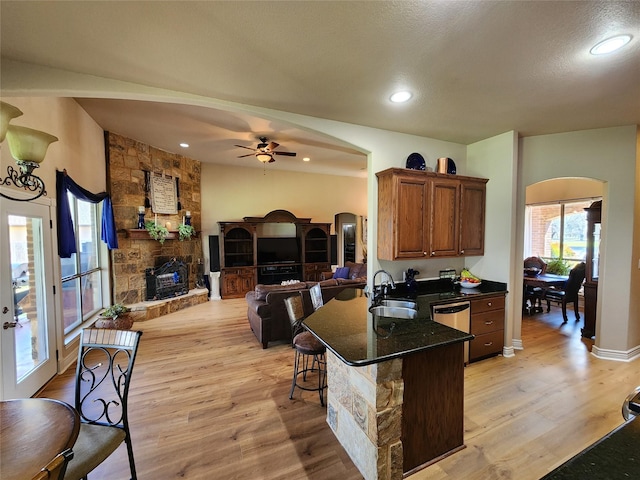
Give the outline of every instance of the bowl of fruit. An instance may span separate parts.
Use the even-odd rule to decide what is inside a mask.
[[[461,273],[460,278],[459,285],[460,283],[461,288],[474,288],[478,287],[482,283],[480,278],[474,275],[467,269],[463,269]]]

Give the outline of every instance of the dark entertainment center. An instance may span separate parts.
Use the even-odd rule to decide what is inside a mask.
[[[241,222],[220,222],[220,239],[212,242],[210,237],[210,244],[219,243],[219,261],[221,276],[221,293],[223,298],[237,298],[254,289],[256,284],[279,284],[285,281],[297,280],[302,281],[320,281],[322,272],[331,270],[331,260],[330,248],[331,244],[329,223],[311,223],[311,218],[299,218],[285,210],[275,210],[262,217],[245,217]],[[212,254],[212,270],[216,262]],[[287,234],[277,234],[284,229]]]

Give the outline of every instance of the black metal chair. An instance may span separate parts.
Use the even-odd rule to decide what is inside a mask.
[[[65,480],[73,480],[86,479],[88,474],[110,456],[122,442],[126,443],[132,480],[137,479],[128,418],[128,396],[131,377],[139,343],[142,332],[107,329],[86,329],[82,331],[76,371],[75,407],[80,416],[81,424],[78,438],[73,447],[73,459],[68,463]]]
[[[586,263],[581,262],[574,267],[570,272],[569,277],[562,289],[547,289],[544,294],[544,298],[547,303],[547,312],[550,312],[550,305],[551,301],[557,302],[561,305],[564,323],[568,322],[566,310],[567,303],[571,302],[573,303],[576,322],[580,320],[578,301],[578,293],[585,278]]]
[[[302,390],[309,391],[318,391],[321,405],[324,406],[324,391],[326,388],[326,348],[315,336],[305,329],[302,323],[304,319],[303,305],[301,296],[293,296],[285,299],[285,303],[289,317],[292,329],[292,345],[295,350],[294,369],[291,388],[289,398],[293,400],[293,395],[296,387]],[[318,381],[317,386],[308,386],[307,381],[307,372],[317,372]],[[302,375],[302,381],[306,383],[299,382],[299,375]]]

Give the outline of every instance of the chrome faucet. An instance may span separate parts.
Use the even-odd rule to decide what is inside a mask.
[[[388,294],[388,290],[389,284],[393,290],[396,287],[392,277],[387,271],[381,269],[375,272],[373,276],[373,298],[372,303],[376,304],[380,297],[384,295]],[[388,282],[386,281],[382,282],[379,286],[376,286],[376,276],[381,273],[386,274],[388,278]]]

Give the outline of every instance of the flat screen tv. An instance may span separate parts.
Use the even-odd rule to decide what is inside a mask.
[[[257,243],[257,260],[259,265],[275,264],[282,263],[300,263],[300,251],[298,239],[294,237],[278,237],[276,238],[258,238]]]

